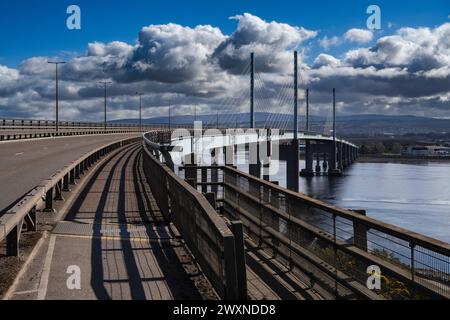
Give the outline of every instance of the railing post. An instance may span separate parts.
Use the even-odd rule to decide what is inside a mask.
[[[236,260],[237,276],[238,300],[247,300],[247,282],[246,267],[245,248],[243,232],[243,225],[241,221],[231,221],[230,228],[234,236],[235,248]]]
[[[410,254],[411,264],[411,278],[414,283],[415,281],[415,245],[416,247],[415,243],[411,242],[409,243],[411,252]]]
[[[69,187],[70,181],[69,183],[70,177],[70,173],[66,173],[64,176],[63,181],[63,186],[62,190],[66,192],[70,191],[70,185]]]
[[[6,239],[6,255],[9,256],[18,256],[19,250],[19,227],[17,224],[10,232],[7,236]]]
[[[36,207],[34,206],[28,213],[24,218],[24,221],[27,227],[27,231],[35,231],[37,230],[36,217]]]
[[[45,199],[45,207],[44,211],[47,212],[52,212],[53,210],[53,188],[51,188],[46,192]]]
[[[55,195],[54,200],[59,200],[59,201],[63,200],[62,193],[61,194],[62,188],[62,181],[60,180],[56,183],[55,188]]]
[[[225,286],[225,300],[237,300],[239,295],[238,292],[237,271],[236,266],[236,262],[235,241],[234,236],[230,235],[224,237],[224,257],[225,277],[226,281]]]

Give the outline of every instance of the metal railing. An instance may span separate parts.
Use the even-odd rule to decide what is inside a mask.
[[[10,209],[0,216],[0,242],[6,238],[6,255],[11,256],[17,256],[19,253],[19,246],[20,236],[24,223],[29,231],[36,231],[36,213],[38,205],[43,201],[44,203],[44,211],[53,211],[53,200],[62,200],[62,191],[68,191],[70,185],[75,184],[75,180],[79,179],[80,175],[99,159],[112,151],[127,144],[139,141],[141,138],[128,138],[102,146],[85,154],[55,173],[50,177],[43,181],[24,196]]]
[[[56,131],[56,121],[39,120],[5,119],[0,120],[0,121],[0,141],[9,140],[40,138],[60,136],[86,135],[97,134],[128,133],[139,133],[151,130],[165,130],[189,127],[190,126],[175,124],[157,124],[145,125],[133,124],[111,123],[103,124],[105,123],[83,122],[76,122],[58,121],[58,131]]]
[[[207,167],[181,167],[182,170],[196,170],[196,186],[200,192],[215,191],[222,199],[224,212],[243,222],[248,235],[261,245],[270,249],[276,257],[290,267],[313,278],[329,289],[339,298],[349,298],[353,295],[373,299],[383,298],[394,299],[450,298],[450,245],[446,243],[367,217],[357,212],[341,209],[299,193],[292,192],[273,183],[259,179],[229,166],[211,166]],[[380,269],[381,290],[367,290],[368,266],[376,266]]]
[[[246,299],[246,285],[245,270],[245,260],[243,247],[242,224],[240,228],[238,223],[233,223],[232,231],[207,200],[190,185],[174,173],[164,164],[160,162],[157,155],[159,150],[154,148],[158,140],[151,141],[144,137],[144,171],[153,194],[160,209],[166,220],[173,223],[179,232],[201,267],[203,271],[221,298],[228,299]]]

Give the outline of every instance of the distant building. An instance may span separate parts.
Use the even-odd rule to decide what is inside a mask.
[[[402,156],[407,157],[450,157],[450,147],[440,146],[407,146],[409,147],[404,147],[402,150]]]

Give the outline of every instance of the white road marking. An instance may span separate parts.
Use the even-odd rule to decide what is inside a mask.
[[[24,152],[19,152],[14,155],[17,156],[24,154]]]
[[[39,285],[37,300],[44,300],[46,296],[47,292],[48,283],[53,254],[55,245],[56,237],[55,235],[51,235],[47,252],[45,259],[43,270]]]
[[[37,289],[31,289],[33,290],[19,291],[14,292],[14,295],[22,295],[29,294],[37,292],[39,292],[39,290]]]

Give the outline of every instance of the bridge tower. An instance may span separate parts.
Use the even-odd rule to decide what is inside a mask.
[[[338,176],[342,174],[342,170],[341,169],[337,167],[337,155],[338,149],[337,151],[336,130],[336,91],[334,87],[333,89],[333,139],[331,145],[330,155],[329,160],[329,175],[334,176]]]
[[[294,53],[294,115],[293,138],[291,142],[290,150],[287,161],[286,179],[287,183],[287,189],[297,192],[299,191],[299,152],[298,129],[298,53],[296,50]]]
[[[255,94],[254,87],[255,89],[255,62],[254,53],[252,52],[250,57],[251,61],[250,70],[251,68],[250,77],[250,128],[254,130],[258,133],[256,129],[255,122],[254,104]],[[261,178],[261,161],[259,155],[259,151],[260,149],[258,141],[256,144],[256,148],[249,148],[249,152],[256,152],[256,155],[249,155],[250,162],[249,167],[249,174],[258,178]]]

